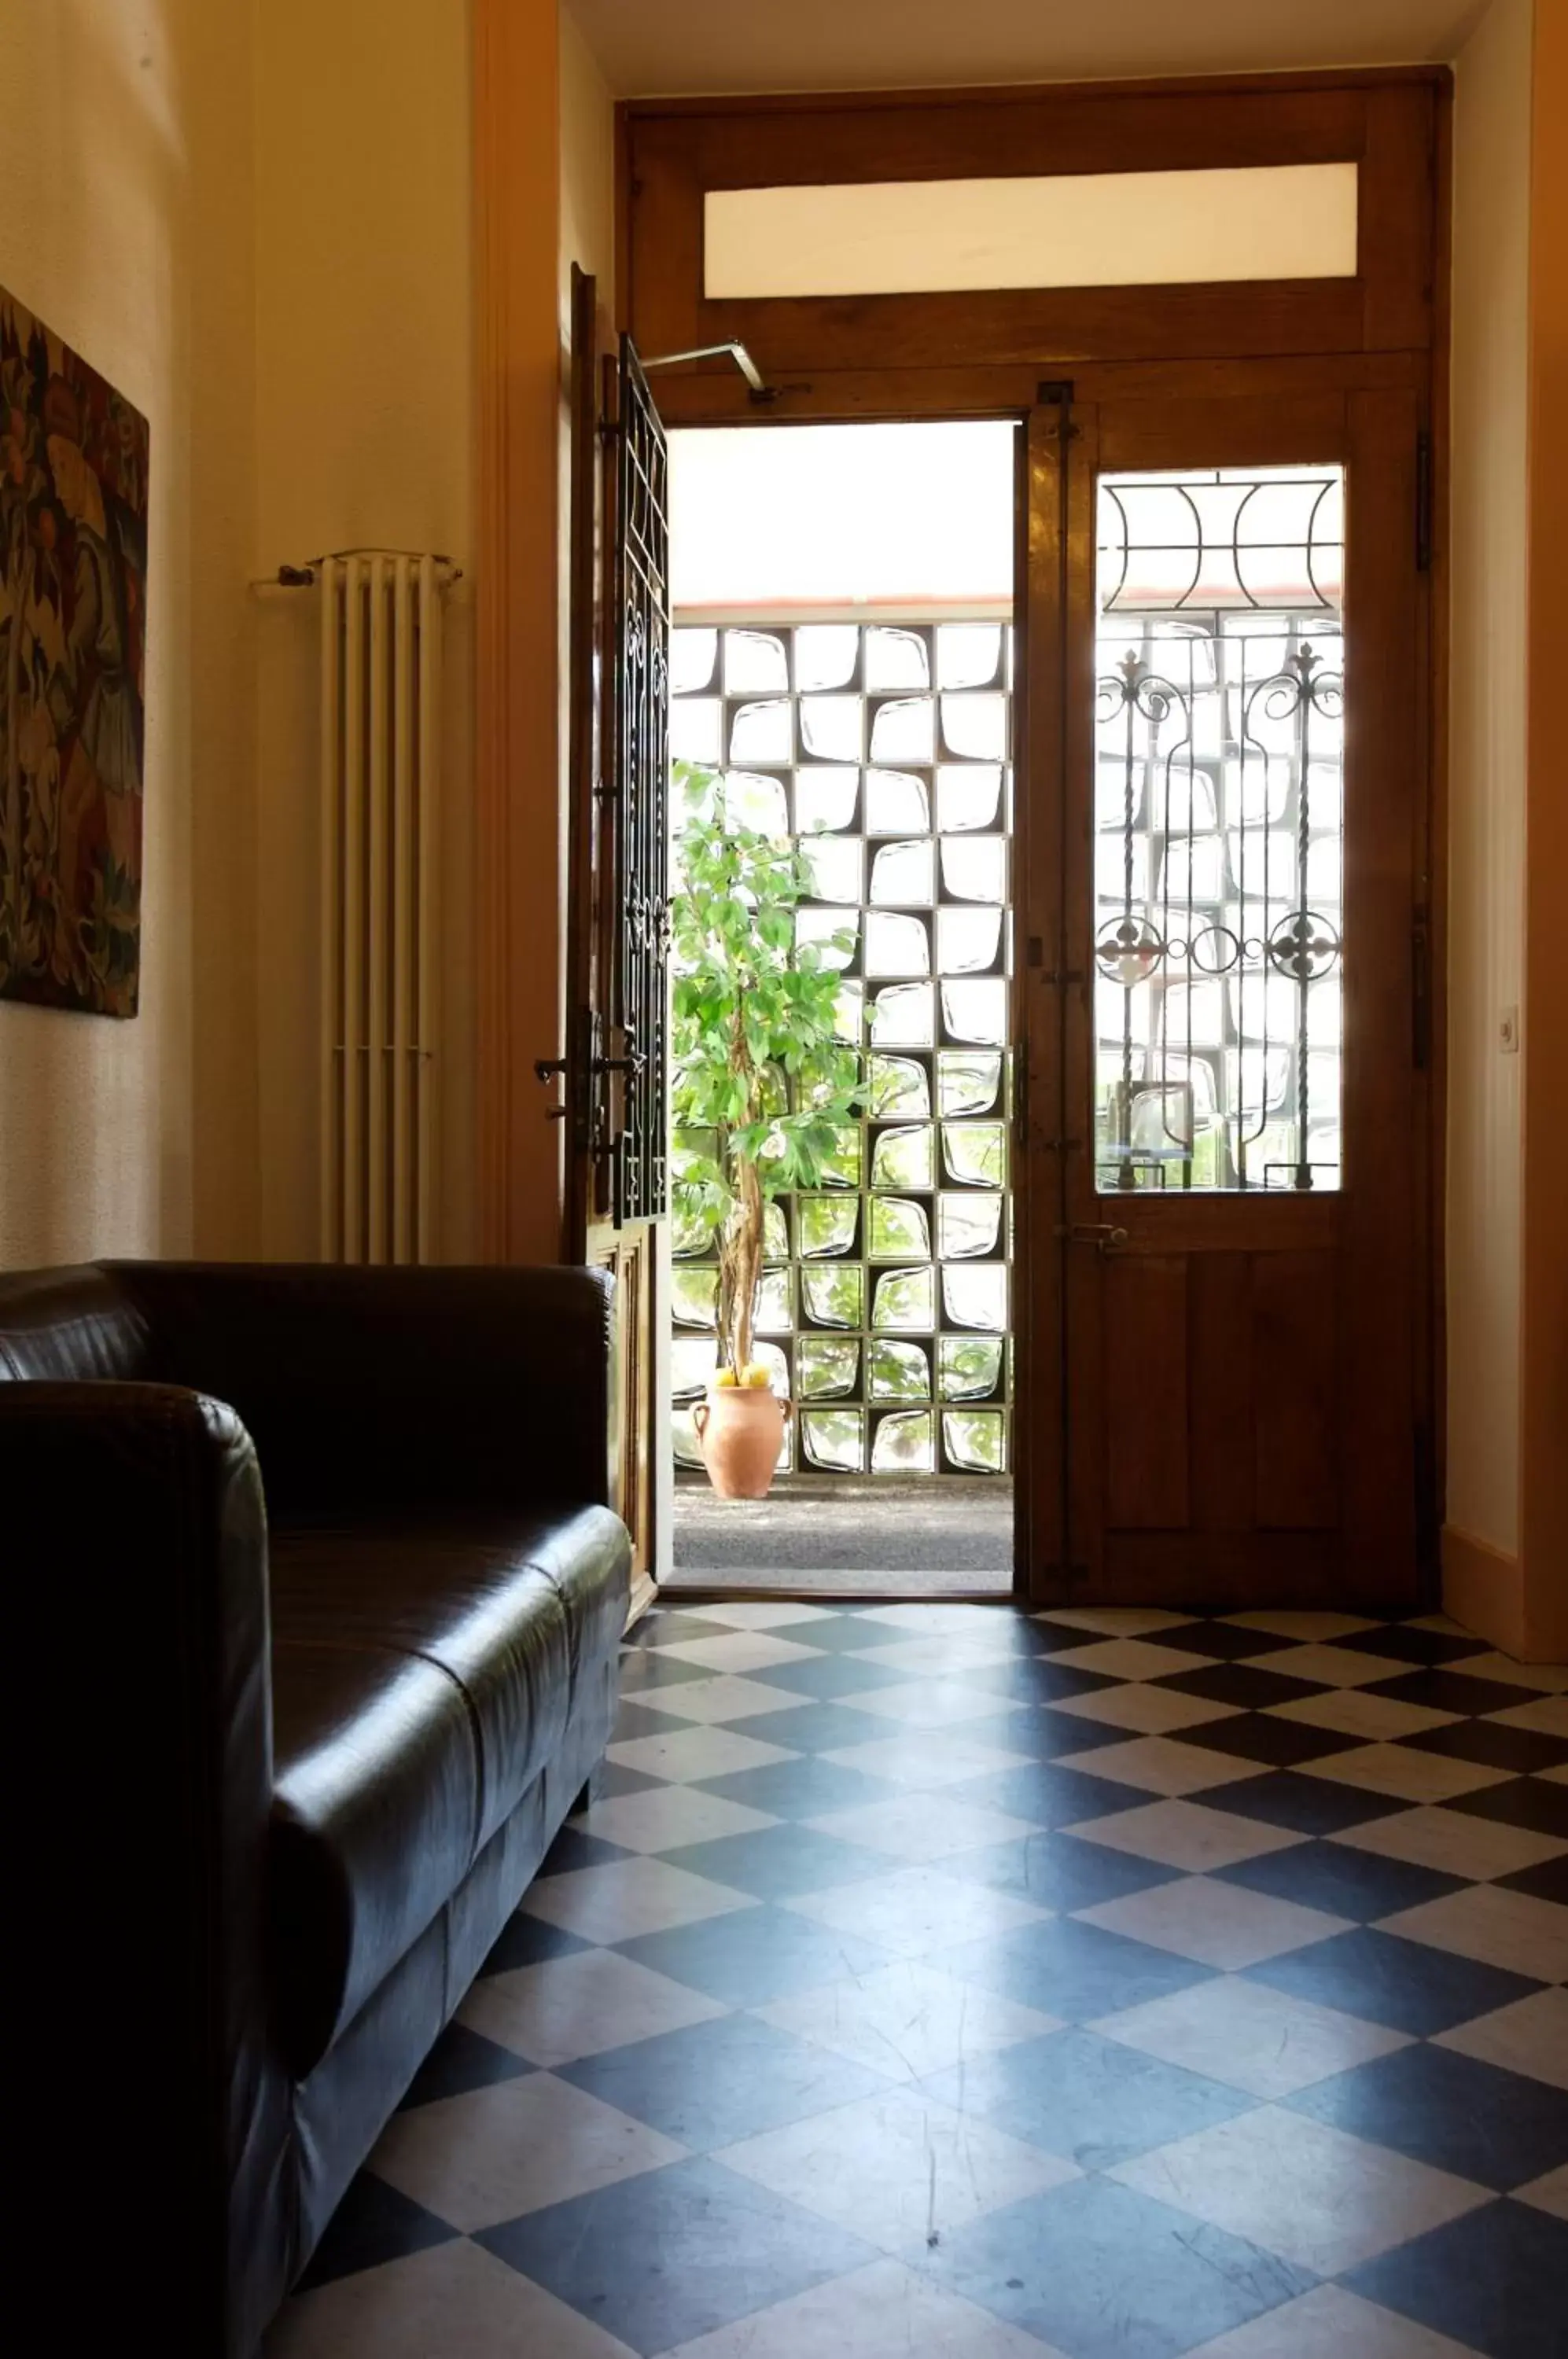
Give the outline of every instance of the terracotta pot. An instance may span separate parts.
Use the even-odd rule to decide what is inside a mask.
[[[721,1498],[762,1498],[768,1495],[779,1455],[785,1421],[791,1405],[766,1387],[711,1387],[705,1400],[697,1405],[693,1414],[699,1444],[713,1488]]]

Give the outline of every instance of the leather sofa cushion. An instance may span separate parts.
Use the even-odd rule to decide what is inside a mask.
[[[581,1666],[599,1663],[614,1648],[624,1613],[629,1547],[623,1526],[607,1509],[593,1506],[439,1528],[404,1520],[276,1530],[271,1538],[275,1773],[271,1910],[282,2044],[292,2070],[306,2072],[433,1918],[560,1743]]]

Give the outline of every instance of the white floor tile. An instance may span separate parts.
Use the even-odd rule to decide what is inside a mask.
[[[1009,1604],[934,1600],[929,1603],[907,1602],[868,1608],[861,1615],[864,1620],[919,1633],[933,1630],[943,1632],[976,1632],[983,1635],[999,1625],[1015,1625],[1018,1618]]]
[[[961,1729],[944,1730],[939,1745],[933,1745],[927,1736],[917,1733],[872,1738],[865,1743],[833,1750],[822,1756],[830,1762],[917,1790],[933,1790],[991,1771],[1019,1766],[1030,1757],[964,1736]]]
[[[859,1844],[912,1861],[928,1861],[1023,1837],[1038,1832],[1033,1822],[999,1811],[966,1803],[949,1793],[897,1793],[884,1800],[820,1816],[805,1822],[813,1829],[844,1842]]]
[[[676,1608],[683,1618],[695,1618],[738,1628],[772,1629],[833,1619],[833,1609],[796,1601],[741,1598],[714,1603],[690,1605],[679,1601]]]
[[[1106,2037],[1266,2100],[1282,2098],[1320,2081],[1411,2044],[1406,2035],[1245,1980],[1225,1978],[1099,2019],[1090,2027]]]
[[[1568,1696],[1544,1695],[1516,1706],[1506,1707],[1483,1717],[1502,1724],[1520,1727],[1537,1733],[1568,1738]]]
[[[1559,1664],[1524,1663],[1500,1652],[1489,1652],[1458,1661],[1453,1668],[1469,1676],[1519,1687],[1526,1690],[1560,1695],[1568,1694],[1568,1666]]]
[[[901,1723],[915,1728],[943,1729],[978,1719],[997,1719],[1011,1712],[1029,1708],[994,1692],[964,1684],[960,1677],[951,1680],[910,1680],[906,1683],[859,1693],[846,1693],[839,1701],[885,1722]]]
[[[1112,1637],[1057,1653],[1051,1659],[1058,1665],[1120,1680],[1152,1680],[1213,1667],[1215,1658],[1190,1649],[1138,1637]]]
[[[1331,1839],[1347,1846],[1411,1862],[1476,1882],[1513,1874],[1568,1852],[1568,1842],[1438,1806],[1413,1807],[1340,1832]]]
[[[1568,1992],[1559,1987],[1534,1994],[1492,2013],[1438,2034],[1434,2042],[1507,2070],[1541,2080],[1568,2093]]]
[[[1568,1763],[1535,1772],[1538,1777],[1546,1781],[1561,1785],[1568,1785]]]
[[[596,1943],[610,1944],[758,1904],[754,1897],[652,1857],[637,1857],[578,1870],[538,1881],[525,1893],[521,1906],[526,1911]]]
[[[1336,1753],[1312,1765],[1312,1775],[1413,1803],[1441,1802],[1508,1780],[1514,1773],[1397,1744],[1372,1743]]]
[[[1100,1724],[1123,1727],[1147,1734],[1166,1734],[1241,1715],[1241,1707],[1186,1695],[1177,1690],[1148,1683],[1129,1683],[1080,1696],[1054,1699],[1052,1709]]]
[[[1436,1948],[1544,1982],[1568,1980],[1568,1908],[1489,1883],[1474,1886],[1380,1919],[1378,1930],[1430,1944]]]
[[[800,1756],[789,1749],[722,1726],[674,1726],[669,1732],[611,1744],[606,1757],[613,1763],[648,1776],[683,1782],[713,1778]]]
[[[1309,1641],[1248,1658],[1248,1668],[1336,1687],[1352,1687],[1397,1678],[1406,1667],[1385,1657],[1378,1657],[1330,1643]]]
[[[899,2082],[916,2080],[1060,2027],[1057,2019],[916,1962],[908,1961],[813,1990],[754,2010],[775,2026]]]
[[[782,1905],[820,1922],[902,1955],[915,1956],[935,1949],[998,1934],[1028,1922],[1039,1922],[1052,1913],[1007,1893],[942,1874],[939,1867],[918,1865],[844,1886],[793,1897]]]
[[[1377,1625],[1365,1617],[1324,1611],[1269,1610],[1242,1612],[1221,1617],[1235,1626],[1277,1636],[1301,1643],[1327,1643]]]
[[[1191,1876],[1074,1912],[1082,1919],[1225,1971],[1236,1971],[1348,1929],[1349,1920],[1311,1908],[1262,1895],[1213,1878]]]
[[[803,1706],[808,1700],[783,1689],[733,1674],[720,1673],[710,1679],[700,1679],[670,1688],[639,1689],[634,1698],[640,1708],[693,1723],[722,1724]]]
[[[587,1833],[628,1850],[652,1854],[689,1844],[756,1831],[779,1822],[774,1816],[707,1792],[694,1785],[678,1783],[595,1801],[577,1822]]]
[[[1042,1623],[1054,1624],[1110,1637],[1138,1637],[1191,1623],[1192,1617],[1157,1608],[1108,1607],[1066,1607],[1047,1609],[1035,1617]]]
[[[1340,2286],[1323,2285],[1187,2354],[1187,2359],[1477,2359],[1472,2348],[1360,2298]]]
[[[917,2276],[900,2263],[888,2258],[679,2347],[666,2359],[1062,2359],[1049,2345]]]
[[[458,2020],[473,2030],[539,2065],[550,2067],[722,2015],[726,2008],[705,1995],[611,1951],[590,1949],[479,1979],[457,2010]]]
[[[265,2359],[518,2359],[525,2353],[550,2354],[550,2359],[635,2359],[627,2347],[476,2244],[458,2239],[341,2278],[290,2299],[262,2346]]]
[[[1148,1734],[1122,1744],[1102,1745],[1077,1755],[1062,1756],[1058,1766],[1080,1770],[1170,1798],[1180,1798],[1257,1775],[1256,1764],[1162,1734]]]
[[[1114,2168],[1107,2175],[1322,2276],[1336,2275],[1494,2199],[1491,2190],[1270,2104]]]
[[[1568,2223],[1568,2165],[1563,2165],[1528,2185],[1513,2190],[1514,2199],[1530,2203]]]
[[[810,1658],[822,1650],[768,1632],[754,1630],[720,1631],[709,1637],[679,1640],[651,1651],[673,1659],[710,1669],[716,1672],[744,1674],[785,1663]]]
[[[888,2251],[900,2251],[952,2231],[999,2207],[1079,2176],[1076,2167],[910,2091],[896,2089],[719,2150],[714,2159]]]
[[[931,1634],[921,1636],[893,1636],[887,1644],[857,1650],[853,1659],[912,1673],[928,1672],[942,1676],[960,1676],[966,1669],[989,1667],[1011,1658],[1015,1651],[1008,1633],[987,1634],[957,1630],[940,1635]]]
[[[395,2114],[373,2150],[368,2166],[378,2177],[466,2234],[681,2158],[687,2149],[628,2115],[549,2073],[538,2072]]]
[[[1065,1831],[1099,1843],[1199,1874],[1300,1843],[1304,1838],[1294,1832],[1275,1828],[1208,1805],[1181,1799],[1168,1799],[1075,1824]]]
[[[1401,1738],[1454,1722],[1460,1715],[1399,1701],[1375,1692],[1354,1689],[1338,1689],[1268,1708],[1270,1716],[1375,1742]]]

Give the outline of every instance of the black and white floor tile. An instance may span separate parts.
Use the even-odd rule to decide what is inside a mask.
[[[354,2189],[268,2343],[268,2359],[1563,2359],[1568,2344],[1568,1673],[1514,1664],[1437,1617],[1387,1625],[1347,1615],[1067,1611],[1029,1619],[1003,1605],[841,1607],[758,1599],[658,1611],[632,1634],[618,1729],[586,1812],[569,1826]]]

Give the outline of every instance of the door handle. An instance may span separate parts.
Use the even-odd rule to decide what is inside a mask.
[[[1129,1241],[1128,1232],[1125,1227],[1109,1223],[1081,1223],[1057,1228],[1054,1234],[1071,1243],[1093,1245],[1102,1255],[1123,1248]]]

